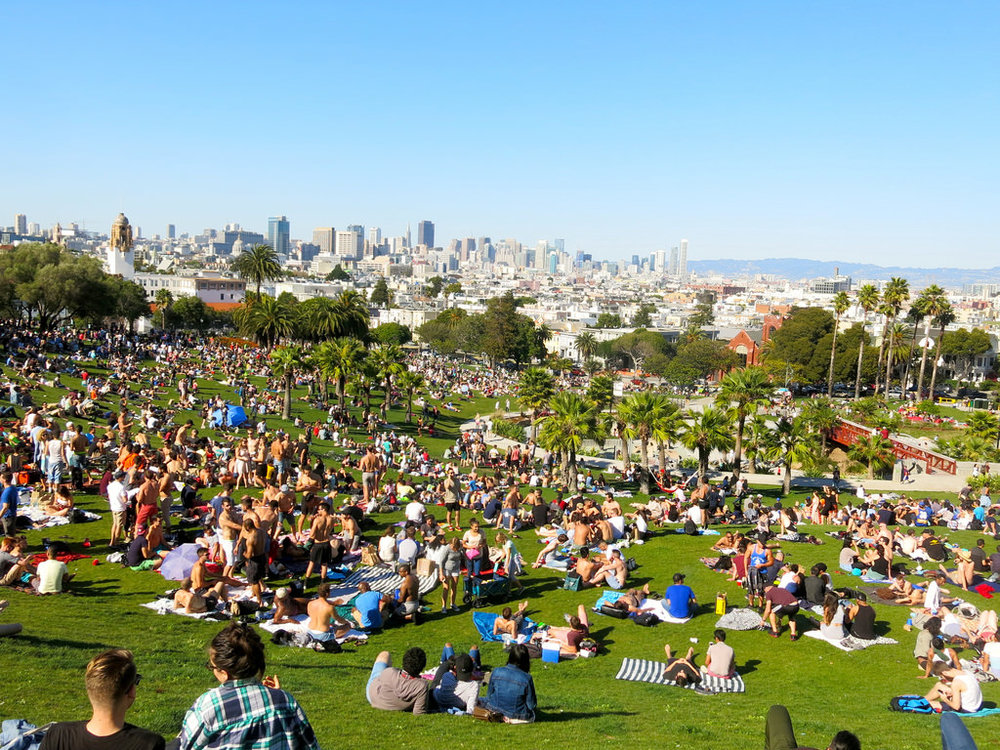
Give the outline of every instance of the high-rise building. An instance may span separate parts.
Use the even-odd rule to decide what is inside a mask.
[[[335,229],[332,227],[318,227],[313,230],[312,237],[312,243],[318,245],[322,254],[332,254],[334,251]]]
[[[552,243],[552,246],[561,253],[565,252],[565,238],[555,238]]]
[[[405,246],[408,248],[412,247],[411,240],[411,230],[410,225],[408,222],[405,238]]]
[[[685,239],[681,239],[680,244],[678,258],[678,269],[677,274],[682,278],[687,278],[688,273],[687,270],[687,263],[688,241]]]
[[[167,239],[176,239],[176,228],[174,224],[167,224]]]
[[[351,260],[356,260],[362,257],[363,245],[359,252],[358,244],[359,236],[357,232],[349,230],[344,230],[335,232],[335,254],[340,257]]]
[[[667,272],[666,263],[666,250],[658,250],[654,252],[655,258],[655,263],[650,270],[656,273],[662,275]]]
[[[31,236],[41,236],[41,231],[40,224],[36,222],[33,222],[28,224],[28,234]]]
[[[15,215],[14,234],[21,235],[27,235],[27,222],[26,215],[20,213]]]
[[[678,273],[678,249],[676,246],[671,248],[670,253],[669,264],[667,272],[671,276],[676,276]]]
[[[356,236],[356,253],[355,257],[360,258],[364,256],[364,245],[365,229],[363,225],[348,225],[345,230],[354,232]]]
[[[433,222],[427,220],[423,220],[418,223],[418,244],[427,246],[429,248],[434,247],[434,226]]]
[[[290,225],[286,216],[279,216],[268,218],[268,242],[278,255],[288,256],[290,252]]]
[[[381,231],[381,227],[369,227],[369,242],[373,247],[380,246],[382,238]]]

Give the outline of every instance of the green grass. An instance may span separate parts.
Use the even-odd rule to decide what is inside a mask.
[[[421,625],[389,629],[363,646],[350,646],[339,656],[268,645],[268,668],[304,707],[324,748],[358,743],[374,747],[433,745],[444,737],[450,747],[482,747],[486,743],[514,743],[523,748],[572,746],[717,748],[761,745],[765,712],[773,702],[789,705],[799,741],[822,748],[839,728],[857,732],[865,747],[922,750],[936,745],[937,718],[888,712],[890,696],[927,691],[911,656],[914,634],[902,631],[906,609],[877,605],[879,627],[901,643],[848,654],[807,638],[795,643],[756,632],[728,634],[747,686],[747,694],[702,697],[690,691],[613,680],[623,657],[659,659],[667,642],[682,652],[694,636],[700,662],[717,618],[708,611],[718,591],[727,591],[731,605],[742,602],[742,591],[699,563],[715,539],[659,533],[650,543],[627,551],[641,563],[630,582],[663,591],[675,571],[683,571],[706,611],[687,624],[649,628],[594,615],[592,629],[605,648],[597,658],[550,665],[535,661],[532,666],[541,709],[537,724],[511,728],[441,714],[420,718],[370,709],[362,694],[371,663],[378,651],[386,648],[398,659],[408,646],[422,645],[433,663],[447,640],[464,649],[478,640],[468,610],[449,616],[431,613]],[[204,667],[207,643],[221,626],[173,616],[160,616],[139,606],[169,587],[157,574],[134,572],[102,561],[110,523],[103,521],[28,533],[34,549],[44,535],[69,542],[75,551],[88,552],[78,544],[88,536],[101,552],[99,566],[83,561],[73,563],[75,596],[37,597],[5,591],[12,604],[3,620],[23,622],[24,634],[0,641],[0,666],[8,679],[0,697],[0,717],[23,717],[37,723],[86,717],[89,710],[82,687],[82,668],[94,653],[111,645],[133,649],[144,680],[129,720],[170,737],[176,734],[186,708],[215,681]],[[563,591],[559,574],[543,569],[523,578],[534,619],[554,623],[581,602],[592,606],[598,593]],[[788,560],[807,566],[823,560],[835,571],[839,544],[829,539],[824,546],[786,544]],[[465,418],[492,412],[491,398],[463,405],[462,417],[442,413],[444,434],[428,443],[438,455]],[[981,748],[997,747],[996,718],[968,722]],[[497,644],[481,644],[482,658],[488,664],[501,665],[506,658]],[[516,543],[529,563],[538,551],[534,535],[528,531]],[[80,496],[80,506],[104,513],[107,504],[96,496]],[[295,411],[310,422],[321,417],[297,401]],[[1000,701],[1000,685],[984,685],[986,700]],[[378,517],[379,529],[366,534],[372,541],[397,514]],[[951,539],[969,545],[975,533],[952,533]],[[427,598],[439,608],[439,589]],[[204,382],[203,395],[219,389]],[[836,574],[837,584],[847,584],[849,577]],[[330,446],[319,445],[314,452],[326,454]],[[402,427],[401,412],[389,416]]]

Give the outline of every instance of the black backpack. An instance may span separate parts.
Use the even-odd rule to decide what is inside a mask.
[[[697,526],[691,519],[686,519],[683,529],[683,533],[694,536],[699,534]]]

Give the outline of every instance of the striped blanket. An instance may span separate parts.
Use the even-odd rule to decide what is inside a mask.
[[[666,663],[647,660],[624,658],[616,679],[622,680],[646,682],[654,684],[670,686],[678,686],[674,682],[664,678],[664,672],[667,667]],[[727,679],[713,676],[702,673],[702,679],[700,683],[685,684],[685,689],[701,688],[704,692],[719,693],[745,693],[745,685],[740,675]]]
[[[403,579],[391,569],[377,566],[370,567],[360,567],[336,585],[337,590],[356,590],[361,581],[366,581],[370,586],[372,590],[392,596],[397,588],[401,586]],[[437,574],[418,578],[420,595],[426,594],[435,588],[439,581]]]

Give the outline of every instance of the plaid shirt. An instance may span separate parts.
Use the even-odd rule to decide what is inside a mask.
[[[319,750],[314,733],[303,711],[292,696],[283,690],[268,688],[255,679],[230,680],[201,695],[185,715],[180,736],[180,749],[185,750],[209,749],[216,750],[240,749],[253,750]]]

